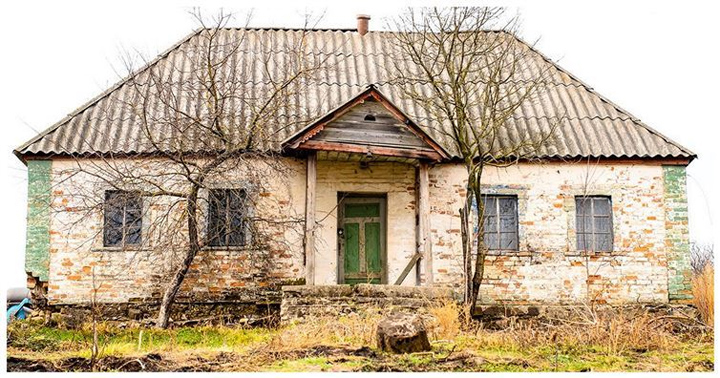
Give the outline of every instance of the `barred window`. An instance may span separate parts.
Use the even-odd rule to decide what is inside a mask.
[[[612,210],[610,197],[600,196],[580,196],[576,198],[576,218],[577,246],[578,250],[611,252],[613,248],[612,219]]]
[[[246,195],[245,191],[237,189],[214,189],[209,191],[209,209],[208,232],[208,238],[210,246],[242,246],[246,244],[246,208],[245,203]]]
[[[104,246],[109,247],[132,245],[137,245],[141,243],[142,216],[142,198],[139,193],[127,191],[112,190],[105,192],[104,213]]]
[[[505,250],[514,251],[518,250],[518,224],[517,197],[513,196],[506,196],[488,195],[483,197],[484,205],[484,240],[485,244],[489,250]]]

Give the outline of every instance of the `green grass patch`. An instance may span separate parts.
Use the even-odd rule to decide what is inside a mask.
[[[334,365],[325,357],[308,357],[294,360],[282,360],[270,365],[267,369],[268,371],[287,372],[310,371],[329,371]]]
[[[192,349],[242,351],[253,345],[269,340],[276,331],[264,328],[254,328],[250,329],[223,327],[187,327],[171,329],[123,328],[110,327],[100,324],[98,328],[99,345],[104,355],[122,355]],[[82,356],[91,345],[93,332],[89,327],[74,330],[46,327],[36,322],[13,322],[8,329],[8,347],[37,352],[46,352],[63,351],[60,353],[77,352],[73,355]]]

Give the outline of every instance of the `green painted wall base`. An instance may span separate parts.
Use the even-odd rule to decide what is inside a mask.
[[[663,166],[664,190],[665,226],[666,234],[665,239],[668,261],[668,294],[670,302],[685,302],[692,299],[692,293],[688,215],[686,184],[686,166]]]
[[[52,160],[29,160],[27,164],[28,174],[28,208],[25,265],[26,272],[41,281],[47,282],[49,277],[50,222],[51,176]]]

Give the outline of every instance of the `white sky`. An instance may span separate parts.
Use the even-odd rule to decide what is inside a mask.
[[[197,27],[188,13],[199,2],[205,14],[213,14],[220,8],[242,14],[254,8],[253,26],[300,26],[305,12],[326,13],[321,27],[354,27],[356,13],[371,14],[370,29],[382,28],[382,17],[397,13],[403,6],[429,3],[414,2],[390,6],[391,1],[297,1],[289,3],[267,1],[145,1],[85,2],[66,0],[49,2],[36,1],[4,3],[0,11],[0,126],[3,131],[0,140],[1,195],[5,209],[0,216],[3,294],[8,287],[25,285],[24,254],[27,180],[25,166],[11,153],[14,149],[117,81],[122,67],[120,59],[122,50],[136,50],[154,57]],[[604,95],[653,127],[698,154],[701,158],[690,164],[688,182],[690,201],[691,238],[704,243],[713,243],[720,220],[720,200],[716,197],[720,159],[717,110],[719,106],[720,69],[717,38],[720,34],[720,13],[711,2],[688,0],[675,4],[640,1],[626,2],[605,0],[582,6],[579,2],[543,1],[541,5],[529,1],[491,2],[517,7],[523,20],[522,37],[528,41],[539,40],[537,48]],[[242,25],[242,17],[238,17],[237,24]]]

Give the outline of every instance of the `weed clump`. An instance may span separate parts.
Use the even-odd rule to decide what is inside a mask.
[[[695,273],[692,279],[693,303],[699,311],[701,318],[706,325],[713,328],[714,320],[714,266],[710,262],[704,265],[703,269]]]

